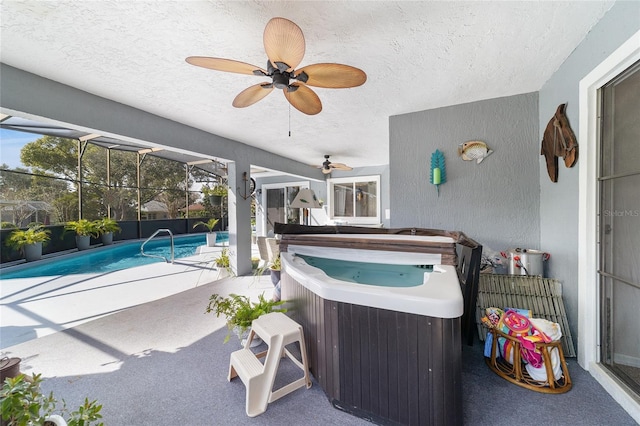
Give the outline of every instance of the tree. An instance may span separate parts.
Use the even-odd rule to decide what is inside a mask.
[[[129,151],[109,150],[88,142],[83,151],[81,177],[83,218],[94,219],[104,217],[111,213],[111,217],[121,220],[135,217],[135,212],[137,197],[137,169],[138,153]],[[50,136],[45,136],[25,145],[20,153],[22,162],[33,169],[35,173],[58,176],[67,180],[64,193],[56,191],[55,205],[60,218],[66,218],[75,211],[77,220],[78,162],[78,141]],[[167,205],[171,218],[178,217],[180,209],[186,208],[185,191],[195,182],[192,176],[185,182],[185,165],[148,154],[140,157],[141,183],[141,205],[153,200],[161,201]],[[39,193],[37,197],[44,197],[52,201],[51,195]],[[206,172],[195,169],[191,172],[199,176]],[[70,194],[77,196],[75,209]],[[197,197],[190,195],[189,202],[195,201]]]
[[[22,149],[20,155],[21,160],[24,165],[35,168],[34,173],[43,172],[51,173],[68,179],[73,181],[77,181],[77,141],[58,137],[49,136],[45,136],[25,145]]]
[[[50,201],[67,193],[68,183],[45,175],[31,175],[28,169],[22,168],[10,169],[8,165],[2,164],[0,172],[0,199],[10,204],[4,207],[5,212],[10,212],[13,223],[18,226],[22,226],[34,220],[46,221],[49,217],[54,223],[57,216]]]
[[[30,188],[31,182],[31,176],[28,175],[29,171],[28,169],[21,168],[11,169],[7,164],[3,163],[0,172],[0,198],[4,200],[23,200],[28,198],[27,194]]]

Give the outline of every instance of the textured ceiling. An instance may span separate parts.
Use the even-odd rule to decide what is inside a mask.
[[[1,33],[1,62],[154,114],[310,164],[321,164],[323,154],[332,154],[332,160],[358,166],[388,164],[389,153],[388,119],[394,115],[479,100],[538,91],[614,2],[610,1],[539,2],[501,1],[446,2],[302,1],[58,1],[52,2],[3,0],[0,5]],[[238,60],[267,68],[262,37],[265,24],[274,16],[286,17],[300,26],[306,38],[306,54],[299,67],[322,62],[336,62],[355,66],[367,72],[367,83],[352,89],[314,89],[323,103],[323,111],[315,116],[307,116],[291,108],[279,89],[249,108],[237,109],[230,105],[240,90],[269,79],[214,71],[188,65],[184,59],[188,56],[212,56]]]

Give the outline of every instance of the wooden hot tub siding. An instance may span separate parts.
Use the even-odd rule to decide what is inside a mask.
[[[461,342],[461,329],[460,318],[442,319],[326,300],[316,295],[287,274],[282,273],[282,298],[291,302],[289,315],[303,326],[311,371],[333,404],[341,409],[382,424],[431,425],[449,425],[462,424]]]

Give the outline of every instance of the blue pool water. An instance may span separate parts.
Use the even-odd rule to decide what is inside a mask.
[[[432,266],[404,265],[387,264],[347,261],[339,260],[296,254],[296,256],[301,258],[309,265],[320,269],[330,277],[338,280],[355,283],[389,287],[411,287],[420,285],[424,283],[424,272],[432,272]]]
[[[146,257],[139,254],[142,241],[118,243],[104,248],[91,249],[80,253],[36,262],[12,268],[0,270],[0,279],[22,278],[79,274],[88,273],[105,273],[158,262],[164,262],[164,260],[156,257]],[[181,236],[174,237],[174,259],[195,255],[196,248],[206,244],[205,234]],[[168,238],[157,238],[148,242],[145,246],[145,254],[159,255],[170,259],[170,244]],[[228,234],[217,232],[216,244],[228,241]]]

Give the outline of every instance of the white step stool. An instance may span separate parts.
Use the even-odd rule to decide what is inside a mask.
[[[246,387],[246,411],[248,416],[254,417],[265,412],[268,404],[303,386],[310,388],[311,383],[302,327],[297,323],[282,313],[277,312],[264,315],[253,321],[251,330],[243,349],[231,353],[228,378],[229,382],[238,375]],[[292,382],[274,391],[273,386],[281,358],[287,355],[304,373],[303,377]],[[268,350],[255,354],[249,349],[253,338],[257,335],[269,346]],[[299,343],[302,361],[298,360],[285,346],[295,342]],[[264,365],[259,361],[261,357],[265,357]]]

